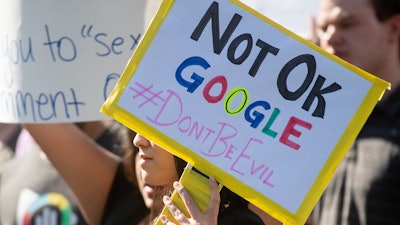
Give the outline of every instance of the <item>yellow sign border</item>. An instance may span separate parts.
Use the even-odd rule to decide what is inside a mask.
[[[261,20],[271,25],[285,34],[293,38],[342,66],[370,81],[372,85],[366,97],[363,101],[342,135],[321,171],[299,207],[296,213],[291,212],[265,196],[255,191],[248,186],[207,161],[194,153],[179,143],[170,138],[122,108],[118,106],[118,102],[148,49],[162,24],[173,6],[176,0],[164,0],[153,20],[127,65],[117,85],[101,109],[102,112],[148,138],[169,151],[173,154],[183,159],[204,173],[208,175],[212,174],[219,181],[223,181],[224,185],[261,209],[285,224],[290,225],[304,224],[316,203],[325,189],[333,175],[335,170],[347,152],[377,102],[383,94],[386,89],[390,88],[390,84],[324,51],[317,46],[286,29],[238,0],[228,0]]]

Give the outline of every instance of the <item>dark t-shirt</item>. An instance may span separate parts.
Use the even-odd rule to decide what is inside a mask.
[[[136,225],[141,221],[147,216],[149,212],[138,189],[131,184],[127,179],[124,173],[123,166],[120,162],[106,203],[105,209],[102,220],[102,225]]]
[[[136,225],[148,215],[149,211],[145,205],[139,190],[132,185],[126,178],[124,173],[122,164],[120,164],[117,171],[105,208],[105,212],[103,217],[102,224],[107,225]],[[248,209],[248,203],[237,195],[223,187],[221,191],[221,199],[229,199],[229,201],[221,202],[220,213],[219,212],[218,223],[220,225],[264,225],[263,221],[254,213]],[[224,207],[228,205],[230,207]]]
[[[400,223],[400,120],[400,86],[396,90],[391,92],[389,97],[377,105],[358,136],[355,142],[338,168],[332,180],[314,210],[313,214],[314,224],[319,225],[396,225]]]

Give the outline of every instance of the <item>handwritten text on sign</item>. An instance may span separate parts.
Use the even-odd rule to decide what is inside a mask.
[[[146,36],[126,68],[122,79],[102,110],[138,132],[146,134],[167,149],[205,171],[214,174],[225,185],[265,210],[285,208],[280,213],[300,213],[303,221],[312,208],[312,203],[304,205],[305,198],[315,202],[321,190],[312,193],[308,192],[328,179],[317,182],[317,177],[332,176],[327,174],[320,175],[327,161],[333,162],[338,159],[329,160],[333,152],[342,152],[348,149],[339,146],[350,145],[349,134],[354,135],[368,116],[357,117],[357,122],[352,122],[356,113],[362,110],[371,110],[386,86],[382,84],[370,101],[364,100],[374,86],[365,73],[362,77],[354,72],[354,68],[348,65],[343,66],[314,46],[299,41],[275,24],[270,24],[229,1],[178,0],[163,2],[168,15],[155,19],[153,26],[158,26],[150,42],[146,44]],[[353,128],[348,129],[350,122]],[[270,203],[270,207],[262,206]]]
[[[139,42],[143,29],[143,15],[144,1],[132,2],[121,0],[111,4],[105,1],[72,1],[55,3],[42,0],[38,2],[1,0],[11,7],[1,10],[0,43],[0,122],[50,122],[98,120],[105,117],[98,110],[117,81],[124,66]],[[133,12],[124,9],[129,7]],[[74,10],[73,14],[67,9]]]

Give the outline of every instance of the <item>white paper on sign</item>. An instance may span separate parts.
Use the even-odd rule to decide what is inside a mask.
[[[143,34],[144,24],[144,9],[146,1],[142,0],[131,1],[127,0],[105,1],[106,0],[61,1],[39,0],[35,1],[13,0],[0,0],[0,122],[20,123],[73,122],[97,120],[108,118],[98,111],[117,82],[129,58],[132,54]]]

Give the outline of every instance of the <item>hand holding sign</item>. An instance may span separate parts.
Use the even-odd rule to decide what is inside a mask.
[[[189,165],[185,168],[179,182],[175,182],[174,185],[175,190],[171,197],[165,196],[163,200],[166,207],[164,208],[155,224],[157,225],[166,224],[201,224],[203,225],[208,224],[212,225],[217,223],[220,202],[221,200],[219,194],[220,188],[213,177],[208,178],[198,172]]]
[[[300,224],[304,222],[331,177],[334,170],[342,158],[384,90],[388,87],[387,83],[327,54],[316,46],[300,38],[237,1],[170,0],[163,2],[161,8],[133,56],[116,88],[103,106],[102,111],[159,144],[164,148],[187,161],[207,175],[213,174],[221,183],[286,224]]]

